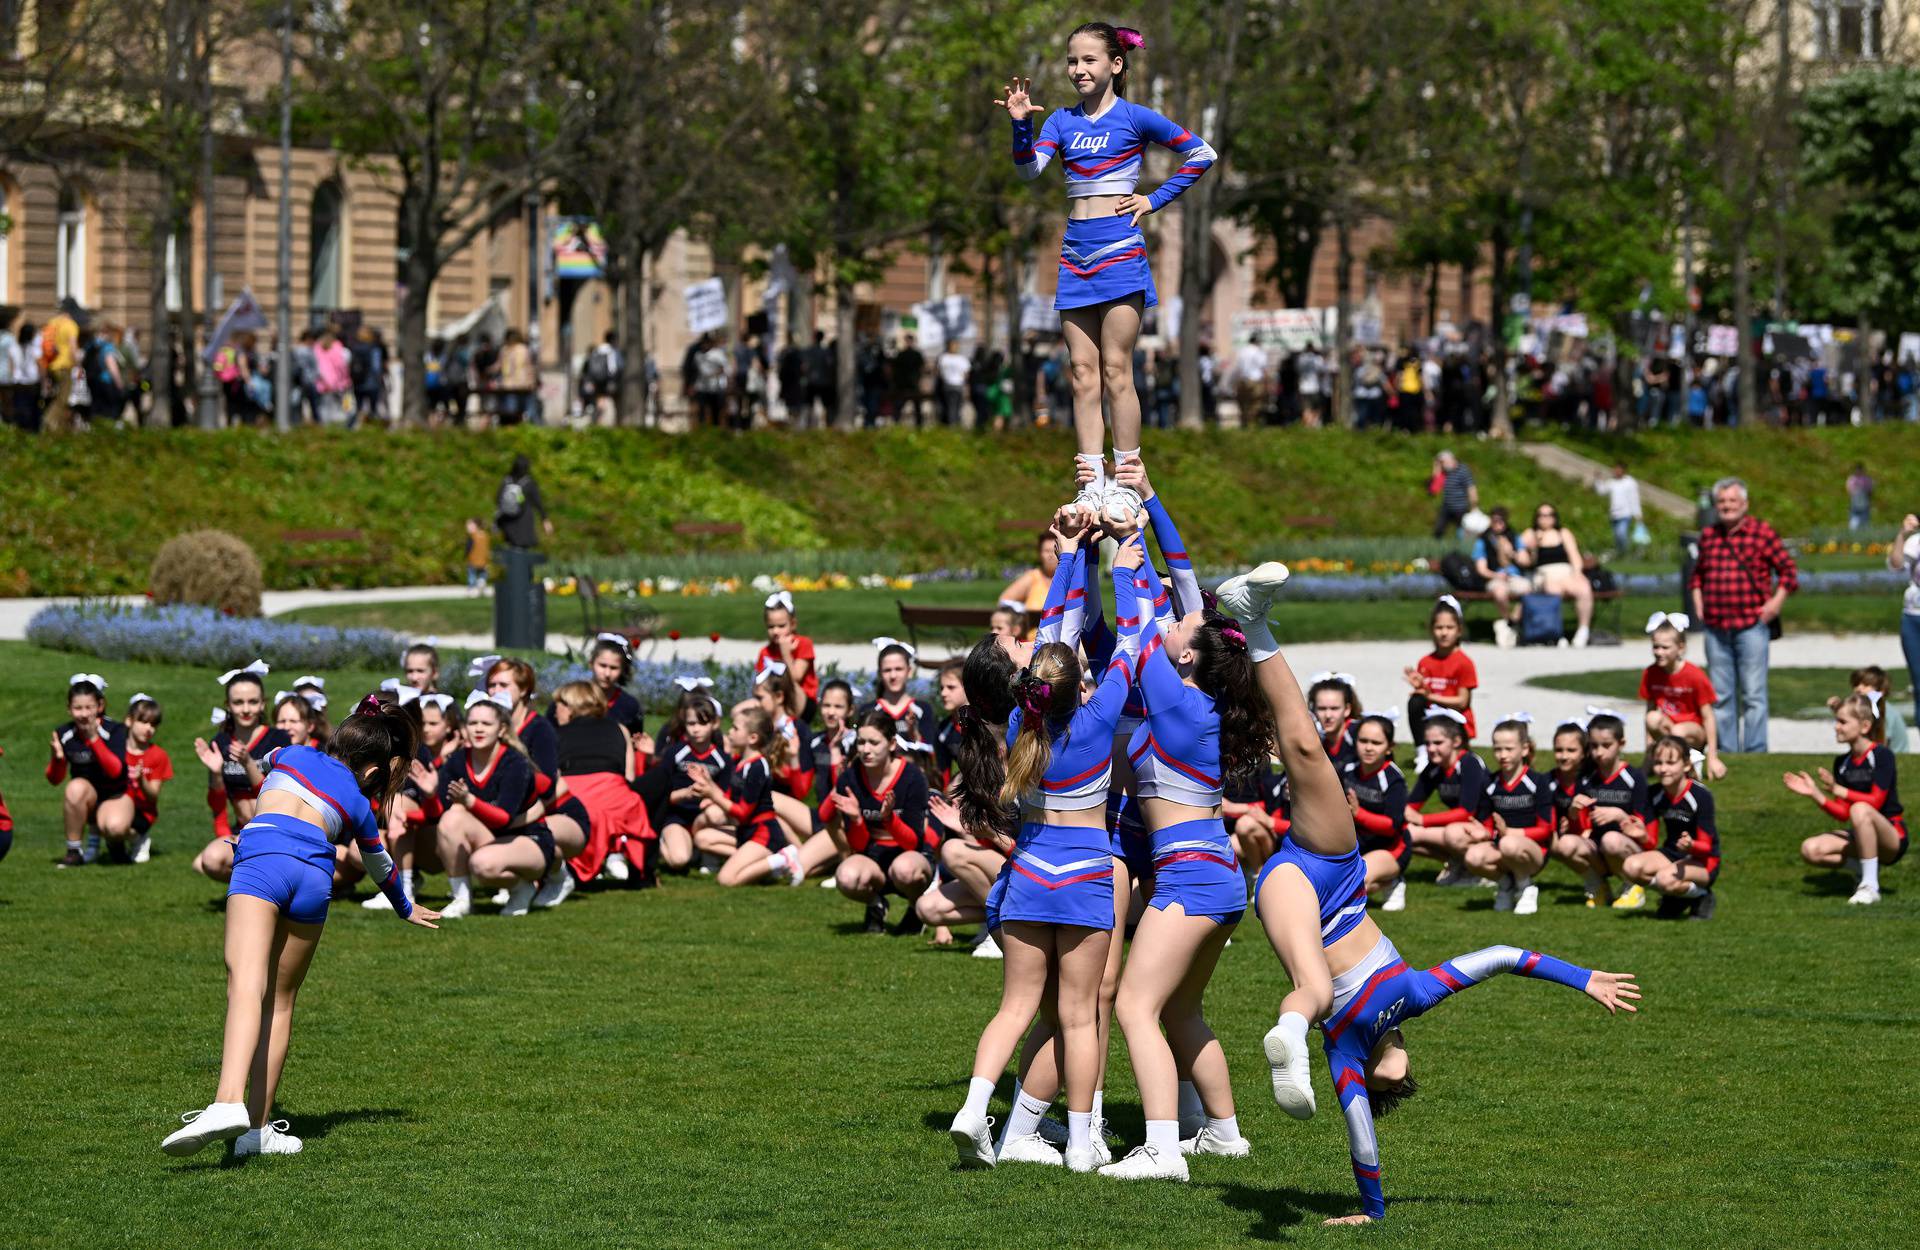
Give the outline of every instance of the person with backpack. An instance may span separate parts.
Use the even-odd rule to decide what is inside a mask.
[[[81,359],[91,397],[90,419],[100,421],[118,421],[126,400],[123,366],[114,337],[117,327],[104,324],[89,336]]]
[[[590,351],[583,368],[580,386],[580,399],[583,412],[590,424],[598,424],[601,399],[610,401],[616,425],[619,419],[619,393],[623,361],[616,345],[615,331],[608,330],[603,341]]]
[[[528,457],[522,453],[515,458],[496,495],[496,526],[507,546],[527,550],[537,547],[541,531],[550,537],[554,530],[539,488],[531,473]],[[536,512],[540,520],[540,529],[536,530],[534,520]]]

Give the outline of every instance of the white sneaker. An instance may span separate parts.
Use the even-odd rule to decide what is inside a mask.
[[[1382,905],[1382,910],[1388,912],[1395,912],[1404,911],[1406,904],[1406,884],[1404,878],[1395,881]]]
[[[1102,516],[1108,487],[1110,484],[1106,478],[1103,465],[1101,476],[1080,486],[1070,506],[1085,510],[1097,517]]]
[[[1070,1136],[1066,1125],[1061,1120],[1050,1117],[1043,1117],[1038,1124],[1037,1134],[1042,1140],[1058,1149],[1064,1150]]]
[[[1316,1111],[1315,1097],[1311,1082],[1308,1052],[1303,1048],[1297,1051],[1286,1029],[1277,1024],[1266,1034],[1263,1045],[1271,1068],[1272,1089],[1276,1104],[1296,1119],[1310,1119]]]
[[[1494,906],[1495,912],[1509,912],[1513,910],[1515,899],[1514,882],[1511,874],[1501,874],[1496,887],[1497,891]]]
[[[631,868],[624,854],[619,852],[615,852],[608,855],[603,865],[602,874],[614,882],[625,882],[631,877]]]
[[[1870,905],[1877,904],[1880,900],[1881,896],[1879,888],[1862,883],[1847,901],[1851,905]]]
[[[1209,1127],[1203,1127],[1197,1134],[1181,1141],[1180,1150],[1183,1155],[1216,1155],[1226,1157],[1245,1157],[1251,1154],[1251,1143],[1247,1138],[1225,1139],[1219,1136]]]
[[[244,1103],[225,1103],[215,1102],[202,1110],[184,1113],[181,1118],[185,1126],[171,1134],[163,1141],[162,1148],[165,1153],[176,1156],[192,1155],[213,1142],[238,1137],[250,1128],[250,1118]]]
[[[1479,879],[1468,873],[1459,861],[1449,861],[1437,876],[1435,882],[1437,886],[1452,888],[1469,888],[1475,886]]]
[[[1427,754],[1426,749],[1424,745],[1417,747],[1413,760],[1412,770],[1416,775],[1423,772],[1427,764]]]
[[[1215,588],[1216,601],[1220,611],[1243,622],[1267,618],[1274,598],[1290,577],[1290,571],[1284,563],[1269,560],[1246,573],[1229,578]]]
[[[787,854],[784,850],[768,857],[767,861],[770,880],[776,883],[788,880],[793,867]]]
[[[835,876],[829,875],[820,882],[819,888],[824,889],[837,889],[837,881]]]
[[[997,1163],[1026,1163],[1050,1166],[1063,1166],[1065,1161],[1060,1151],[1043,1140],[1037,1132],[1010,1139],[997,1153]]]
[[[1535,915],[1538,910],[1538,886],[1530,883],[1519,891],[1513,910],[1515,915]]]
[[[1589,627],[1577,627],[1572,639],[1572,647],[1577,648],[1585,648],[1589,645],[1590,632]]]
[[[469,916],[472,910],[471,893],[463,892],[454,896],[441,911],[441,919],[455,919]]]
[[[576,890],[577,884],[571,871],[563,864],[556,864],[551,877],[540,884],[532,899],[531,906],[539,908],[554,908],[564,902]]]
[[[523,916],[527,914],[531,903],[539,887],[537,881],[518,881],[505,892],[507,896],[500,913],[504,916]]]
[[[1101,1167],[1099,1171],[1101,1175],[1118,1179],[1152,1179],[1186,1181],[1190,1178],[1185,1155],[1177,1152],[1167,1156],[1151,1145],[1143,1145],[1131,1151],[1120,1161]]]
[[[1092,1125],[1091,1144],[1097,1166],[1104,1167],[1114,1162],[1112,1147],[1108,1140],[1106,1122],[1100,1119]]]
[[[971,952],[971,956],[978,959],[999,960],[1005,958],[991,932],[987,932],[982,940],[975,944]]]
[[[363,900],[360,905],[365,909],[371,911],[392,911],[394,906],[383,891],[377,891],[370,897]]]
[[[1513,625],[1504,618],[1494,620],[1493,629],[1496,645],[1501,649],[1511,649],[1515,647],[1517,640],[1517,635]]]
[[[949,1132],[958,1154],[960,1166],[967,1168],[993,1168],[996,1162],[992,1139],[992,1129],[995,1122],[992,1117],[968,1117],[964,1110],[953,1119]]]
[[[285,1119],[270,1122],[259,1129],[251,1129],[234,1140],[233,1155],[237,1157],[267,1154],[297,1154],[303,1150],[303,1140],[288,1133],[289,1122]]]
[[[1076,1149],[1070,1146],[1065,1153],[1064,1160],[1065,1166],[1072,1172],[1083,1174],[1094,1172],[1102,1166],[1099,1149],[1090,1145],[1084,1148]]]
[[[1101,504],[1100,515],[1102,519],[1114,524],[1127,524],[1143,506],[1143,501],[1134,489],[1109,481]]]
[[[151,834],[141,834],[135,838],[131,853],[131,859],[134,864],[144,864],[150,862],[151,852]]]

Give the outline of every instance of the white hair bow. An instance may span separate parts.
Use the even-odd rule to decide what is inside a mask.
[[[293,684],[296,688],[304,686],[312,686],[320,690],[324,690],[326,685],[325,678],[313,675],[304,675],[295,679]]]
[[[402,686],[401,678],[386,678],[379,683],[378,689],[384,692],[393,693],[397,696]]]
[[[218,679],[218,683],[224,686],[245,675],[264,676],[271,672],[268,665],[263,659],[257,659],[245,667],[227,671]]]
[[[469,711],[479,704],[491,704],[507,712],[511,712],[513,704],[512,698],[503,692],[498,694],[491,694],[482,689],[473,689],[467,698],[463,707]]]
[[[454,697],[448,694],[436,692],[418,695],[420,702],[425,705],[434,707],[444,714],[455,702]]]
[[[764,603],[764,609],[780,608],[791,614],[795,611],[793,598],[790,592],[784,590],[780,590],[768,595]]]
[[[1001,598],[996,606],[1017,613],[1024,614],[1026,610],[1026,604],[1021,600],[1010,598]]]
[[[917,659],[917,653],[911,645],[891,637],[882,636],[873,639],[872,643],[878,653],[882,653],[892,648],[898,648],[905,652],[910,662]]]
[[[715,686],[712,678],[705,676],[679,675],[672,679],[673,684],[680,689],[689,693],[703,689],[710,690]]]
[[[1535,719],[1532,713],[1524,711],[1510,712],[1504,719],[1513,722],[1525,725],[1531,725]]]
[[[149,694],[144,692],[138,692],[133,695],[129,701],[129,707],[139,704],[143,702],[157,704],[157,700]]]
[[[772,676],[784,675],[788,670],[784,662],[768,660],[756,671],[755,680],[756,684]]]
[[[219,726],[224,724],[228,718],[227,713],[223,708],[214,708],[211,713],[210,718],[210,723],[215,726]]]
[[[896,748],[904,752],[932,754],[934,747],[929,743],[909,739],[897,734],[894,741]]]
[[[1402,712],[1400,708],[1396,706],[1371,714],[1375,716],[1397,725],[1401,718]]]
[[[93,686],[98,690],[104,692],[108,684],[102,676],[92,673],[76,673],[69,677],[69,686],[85,683]]]
[[[1620,719],[1620,715],[1614,708],[1589,704],[1584,708],[1590,724],[1593,719],[1604,716]]]
[[[1873,689],[1869,689],[1861,693],[1867,700],[1875,716],[1879,715],[1884,696],[1882,692]]]
[[[275,692],[271,701],[272,706],[277,707],[282,700],[299,697],[295,691],[283,689]]]
[[[396,697],[396,702],[399,707],[405,707],[420,700],[422,694],[417,687],[407,685],[396,687],[393,692]]]
[[[608,632],[601,632],[596,635],[595,643],[604,642],[619,648],[623,654],[627,654],[631,651],[628,641],[623,635]]]
[[[1310,688],[1323,682],[1335,682],[1343,684],[1350,688],[1357,687],[1358,681],[1352,674],[1339,671],[1325,670],[1311,676],[1308,683]]]
[[[1661,611],[1655,611],[1649,616],[1644,631],[1650,635],[1665,624],[1684,634],[1690,628],[1691,618],[1685,613],[1669,613]]]
[[[328,700],[324,693],[315,690],[298,692],[316,711],[324,711],[328,704]]]
[[[1698,749],[1689,748],[1689,762],[1693,770],[1697,771],[1703,767],[1706,757],[1704,753]]]
[[[474,658],[470,663],[467,675],[470,680],[479,681],[484,679],[491,668],[502,658],[498,655],[485,655]]]
[[[1466,718],[1462,713],[1454,709],[1437,706],[1430,706],[1427,711],[1428,718],[1439,717],[1449,719],[1463,726],[1466,724]]]
[[[1458,599],[1452,594],[1443,594],[1438,597],[1437,602],[1445,604],[1452,608],[1455,613],[1459,614],[1463,613],[1462,605]]]

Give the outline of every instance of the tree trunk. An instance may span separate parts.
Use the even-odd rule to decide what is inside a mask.
[[[161,174],[160,201],[152,222],[150,243],[149,340],[144,372],[150,387],[150,404],[145,423],[148,428],[167,428],[172,422],[173,376],[173,328],[167,302],[167,254],[175,226],[174,177],[163,170]]]
[[[1493,411],[1490,418],[1490,431],[1495,438],[1511,439],[1513,431],[1511,413],[1512,398],[1509,374],[1504,310],[1509,304],[1507,256],[1508,244],[1505,225],[1495,226],[1491,239],[1491,316],[1492,354],[1496,395]]]
[[[1008,317],[1007,354],[1014,423],[1031,423],[1032,413],[1026,397],[1023,379],[1024,365],[1021,350],[1022,339],[1021,314],[1025,283],[1018,245],[1010,239],[1003,251],[1004,288]]]
[[[1334,389],[1334,421],[1337,426],[1352,429],[1356,419],[1352,393],[1352,304],[1351,291],[1354,261],[1351,224],[1344,206],[1336,213],[1336,236],[1337,244],[1336,277],[1337,289],[1334,358],[1330,363],[1328,374]]]
[[[1863,311],[1858,315],[1855,381],[1855,393],[1862,424],[1873,423],[1877,403],[1874,354],[1871,349],[1872,325],[1870,315]]]
[[[835,284],[835,332],[837,347],[835,362],[836,376],[836,399],[834,419],[843,429],[853,429],[857,419],[855,322],[856,318],[856,290],[853,282],[845,277],[837,277]]]
[[[1733,315],[1738,338],[1738,353],[1735,359],[1739,370],[1733,402],[1733,420],[1736,425],[1746,425],[1757,413],[1757,355],[1747,348],[1753,314],[1751,288],[1750,223],[1743,217],[1736,225],[1730,239],[1733,294]]]
[[[437,244],[427,243],[412,250],[405,265],[405,290],[398,309],[397,343],[403,372],[402,422],[409,427],[424,427],[427,409],[424,357],[427,341],[428,302],[433,279],[433,271],[426,253]],[[414,237],[424,239],[424,231]]]
[[[1180,275],[1181,318],[1178,369],[1180,395],[1177,420],[1179,429],[1199,429],[1203,423],[1200,352],[1203,327],[1201,314],[1208,296],[1207,283],[1211,268],[1213,191],[1219,180],[1202,178],[1183,194],[1180,212],[1182,241]]]
[[[1439,289],[1441,266],[1436,260],[1429,268],[1427,292],[1426,325],[1426,333],[1429,337],[1437,334]]]

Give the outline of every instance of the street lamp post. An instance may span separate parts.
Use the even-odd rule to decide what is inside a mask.
[[[286,0],[281,12],[281,82],[280,151],[277,258],[277,329],[279,345],[275,361],[274,390],[275,399],[274,418],[276,431],[287,432],[292,424],[291,390],[293,349],[291,307],[292,296],[291,255],[292,233],[291,192],[291,81],[293,17],[291,0]]]

